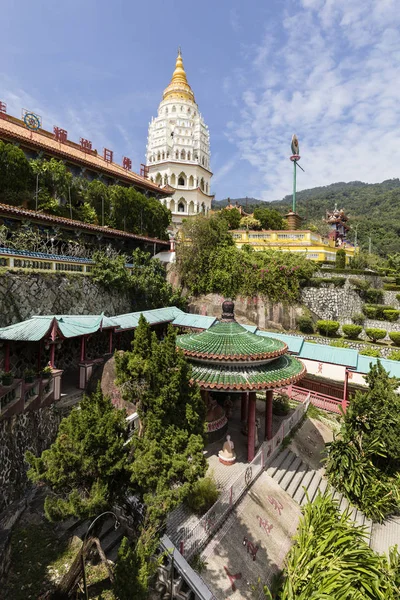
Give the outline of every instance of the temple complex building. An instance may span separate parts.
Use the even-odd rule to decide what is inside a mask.
[[[346,237],[347,233],[350,228],[347,224],[348,218],[345,213],[344,209],[338,209],[336,203],[334,209],[332,212],[327,211],[325,222],[330,226],[331,230],[329,234],[329,238],[335,242],[335,246],[339,247],[346,243]]]
[[[147,175],[151,181],[160,186],[163,191],[168,192],[169,197],[160,201],[171,210],[174,225],[179,225],[183,218],[203,212],[207,214],[211,208],[213,196],[211,192],[210,141],[209,131],[199,110],[192,90],[188,82],[181,55],[180,49],[171,81],[164,91],[162,100],[158,108],[157,116],[153,118],[149,125],[146,155]]]

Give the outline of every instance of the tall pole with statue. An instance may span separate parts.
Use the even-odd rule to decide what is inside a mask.
[[[289,159],[293,162],[293,187],[292,206],[292,210],[286,215],[288,222],[289,229],[298,229],[300,226],[301,220],[300,216],[296,213],[296,187],[297,167],[304,171],[298,164],[298,162],[301,158],[299,154],[299,144],[297,136],[294,134],[291,141],[291,148],[292,154]]]

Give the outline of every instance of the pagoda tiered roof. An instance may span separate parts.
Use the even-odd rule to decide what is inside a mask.
[[[183,350],[184,354],[189,357],[205,359],[209,358],[219,361],[247,361],[276,358],[287,352],[287,346],[284,342],[270,338],[262,338],[250,332],[234,320],[233,322],[217,322],[211,328],[200,333],[180,336],[177,341],[178,347]]]

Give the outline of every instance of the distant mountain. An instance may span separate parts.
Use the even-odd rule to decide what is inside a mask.
[[[400,252],[400,179],[390,179],[377,184],[368,184],[357,181],[345,183],[341,182],[297,192],[297,208],[300,215],[305,219],[305,223],[322,219],[325,215],[327,210],[332,210],[336,203],[339,208],[344,208],[349,219],[349,225],[353,228],[349,235],[350,239],[354,239],[355,228],[358,224],[358,242],[362,248],[367,248],[371,235],[372,251],[383,256],[396,252]],[[248,212],[259,205],[278,210],[284,214],[291,208],[292,198],[290,194],[281,199],[273,202],[265,202],[252,198],[231,198],[231,204],[237,202],[245,208],[247,199]],[[227,205],[227,199],[215,202],[215,208],[222,208]]]

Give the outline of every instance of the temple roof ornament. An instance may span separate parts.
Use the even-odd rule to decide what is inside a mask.
[[[177,347],[182,350],[191,362],[193,379],[203,389],[230,390],[258,390],[283,386],[296,382],[305,375],[305,367],[299,360],[287,354],[287,345],[283,342],[275,339],[258,336],[250,332],[236,321],[234,317],[234,302],[225,300],[222,307],[222,318],[214,324],[207,330],[197,334],[188,334],[177,337]]]
[[[165,89],[163,95],[163,100],[175,98],[180,99],[181,98],[195,102],[194,94],[189,84],[188,83],[186,73],[184,67],[180,47],[179,49],[175,67],[170,84]]]

